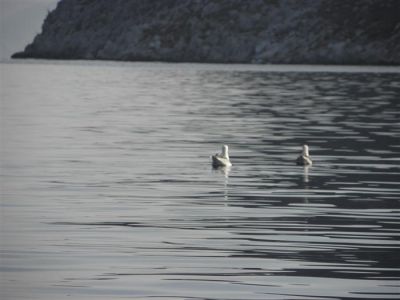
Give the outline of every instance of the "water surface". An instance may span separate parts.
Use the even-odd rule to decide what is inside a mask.
[[[396,299],[400,297],[400,186],[400,68],[369,67],[201,65],[190,64],[54,62],[24,62],[1,64],[1,285],[0,298],[7,299],[262,299]],[[212,170],[209,156],[220,150],[222,143],[228,144],[233,165],[230,170]],[[311,168],[298,167],[294,163],[303,143],[308,143],[314,163]]]

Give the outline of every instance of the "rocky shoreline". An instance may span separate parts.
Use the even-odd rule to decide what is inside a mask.
[[[149,0],[61,0],[55,10],[49,13],[43,24],[42,31],[24,51],[13,54],[14,58],[74,59],[99,60],[189,62],[226,63],[255,63],[260,64],[271,63],[302,64],[372,64],[400,65],[400,1],[392,0],[355,0],[351,1],[329,0]]]

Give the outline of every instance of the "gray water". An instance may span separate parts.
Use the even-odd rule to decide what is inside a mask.
[[[142,63],[24,62],[1,64],[1,299],[216,299],[394,299],[400,297],[400,122],[400,69],[387,67],[257,66]],[[233,165],[230,170],[211,170],[210,155],[219,152],[222,144],[228,144]],[[308,168],[296,166],[294,162],[304,143],[308,143],[314,164]]]

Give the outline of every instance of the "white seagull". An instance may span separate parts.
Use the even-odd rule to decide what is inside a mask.
[[[312,165],[312,161],[310,156],[309,153],[309,149],[307,145],[303,145],[303,148],[302,153],[296,160],[296,164],[299,165],[306,166],[310,166]]]
[[[232,166],[231,162],[230,161],[228,151],[228,147],[227,145],[223,145],[222,148],[222,153],[220,154],[218,153],[212,156],[212,165],[214,168],[223,167],[227,167]]]

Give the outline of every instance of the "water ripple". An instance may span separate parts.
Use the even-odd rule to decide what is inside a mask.
[[[395,68],[303,66],[248,66],[175,64],[75,63],[30,62],[2,65],[5,70],[2,113],[2,190],[1,299],[123,299],[258,299],[397,299],[400,294],[400,263],[398,258],[400,230],[400,124],[400,72]],[[209,156],[219,150],[222,143],[229,144],[233,167],[229,170],[211,170]],[[306,168],[296,166],[294,161],[304,143],[309,144],[314,165]]]

